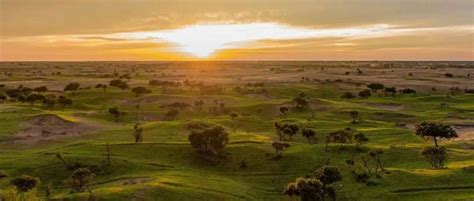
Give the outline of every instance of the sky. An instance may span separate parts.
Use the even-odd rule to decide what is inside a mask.
[[[152,60],[164,61],[177,60],[474,60],[474,0],[291,0],[77,0],[0,0],[0,61],[27,61]]]

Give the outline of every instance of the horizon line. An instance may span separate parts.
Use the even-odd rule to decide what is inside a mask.
[[[339,60],[294,60],[283,60],[0,60],[0,63],[17,62],[474,62],[474,60],[453,60],[445,59],[447,60],[442,59],[438,60],[419,59],[409,60],[402,59],[396,60],[380,60],[376,59],[370,60],[343,60],[345,59]]]

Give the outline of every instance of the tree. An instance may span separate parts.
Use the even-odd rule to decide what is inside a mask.
[[[58,104],[61,105],[62,108],[64,108],[69,105],[72,105],[73,103],[74,102],[70,99],[63,96],[59,96],[58,100]]]
[[[118,121],[119,117],[123,114],[117,107],[111,107],[113,108],[109,108],[108,112],[110,112],[108,113],[114,116],[116,121]]]
[[[72,91],[73,96],[78,89],[79,89],[80,85],[79,83],[75,82],[71,83],[69,83],[64,89],[64,91]]]
[[[16,98],[22,94],[24,93],[19,89],[8,89],[4,92],[6,92],[7,96],[13,99],[18,99]]]
[[[444,74],[446,78],[453,78],[454,76],[454,75],[450,73],[446,73]]]
[[[32,177],[27,175],[23,175],[12,180],[11,181],[10,183],[16,187],[20,192],[26,192],[34,188],[39,185],[40,181],[38,178]]]
[[[346,128],[333,132],[329,133],[326,137],[326,151],[327,151],[329,143],[338,143],[342,145],[352,143],[353,133],[355,133],[355,130],[350,128]]]
[[[341,174],[338,168],[330,166],[323,166],[323,167],[315,171],[312,176],[304,178],[297,178],[295,182],[288,184],[284,192],[287,195],[291,197],[295,196],[300,197],[301,201],[324,201],[329,199],[332,200],[336,200],[336,193],[335,189],[332,184],[342,180]]]
[[[212,128],[208,128],[201,131],[192,131],[188,137],[188,141],[189,140],[193,148],[199,153],[203,154],[216,155],[220,154],[228,142],[229,140],[228,133],[221,127],[216,127]]]
[[[0,94],[0,103],[4,103],[7,98],[8,97],[2,94]]]
[[[274,125],[277,131],[277,135],[279,135],[279,139],[280,141],[283,139],[284,135],[288,135],[290,138],[291,141],[293,135],[297,134],[299,128],[297,125],[293,124],[280,124],[276,122],[275,123]]]
[[[272,143],[272,146],[275,150],[275,155],[276,153],[275,157],[279,158],[283,156],[282,155],[283,150],[290,147],[290,144],[283,142],[282,142],[277,141]]]
[[[139,123],[136,123],[134,126],[134,131],[133,135],[135,140],[135,143],[139,143],[142,142],[143,138],[142,133],[143,133],[143,129]]]
[[[74,171],[70,177],[69,176],[68,182],[71,187],[74,191],[81,192],[82,192],[88,188],[88,186],[92,181],[92,180],[95,176],[95,175],[92,171],[87,168],[79,168],[75,170]]]
[[[287,195],[291,197],[295,196],[296,197],[300,197],[300,201],[322,201],[324,200],[324,196],[323,185],[320,181],[314,178],[297,178],[296,181],[288,184],[284,192]]]
[[[234,112],[233,111],[230,115],[232,122],[232,127],[234,132],[236,131],[237,125],[236,119],[238,116],[238,114]]]
[[[385,93],[391,96],[395,96],[395,95],[397,92],[396,88],[394,87],[386,87],[384,90]]]
[[[63,164],[66,169],[68,170],[70,167],[62,156],[61,153],[57,153],[56,156],[56,158],[60,160]]]
[[[320,180],[323,184],[324,185],[329,185],[342,180],[342,177],[340,172],[338,168],[333,166],[323,166],[323,167],[319,169],[314,172],[314,176],[315,178]]]
[[[139,86],[134,88],[133,87],[132,92],[136,94],[136,97],[141,96],[141,95],[151,93],[151,90],[149,90],[142,86]]]
[[[379,83],[370,83],[372,84],[368,84],[367,87],[368,88],[373,92],[376,93],[380,90],[383,90],[384,89],[384,85]]]
[[[360,119],[360,115],[358,111],[351,111],[349,112],[351,117],[352,118],[351,123],[355,124],[359,122],[361,118]]]
[[[283,117],[285,117],[287,112],[289,111],[288,107],[282,106],[283,107],[279,107],[280,116]]]
[[[354,140],[355,138],[357,148],[360,149],[361,149],[362,144],[364,144],[368,142],[369,140],[364,134],[360,133],[359,133],[355,135],[354,136]]]
[[[347,99],[351,99],[356,98],[356,94],[355,96],[354,94],[350,92],[346,92],[340,96],[342,97],[340,98]]]
[[[369,156],[373,158],[375,161],[377,165],[376,168],[376,173],[377,175],[377,170],[379,169],[383,171],[385,171],[383,164],[381,160],[381,158],[384,152],[382,149],[374,149],[376,150],[372,150],[368,152]]]
[[[416,135],[424,137],[432,137],[434,141],[435,145],[435,147],[438,147],[438,139],[449,139],[458,137],[457,133],[451,126],[442,124],[438,124],[430,122],[424,122],[422,123],[417,125],[416,128]]]
[[[372,95],[370,91],[371,90],[366,89],[361,91],[360,91],[358,95],[359,97],[363,98],[367,98],[371,96]]]
[[[312,144],[317,142],[316,137],[315,139],[316,132],[314,130],[307,128],[303,128],[302,130],[302,134],[309,142],[310,143]]]
[[[424,158],[428,161],[429,161],[432,167],[437,169],[442,168],[444,168],[445,161],[447,157],[447,152],[445,147],[427,147],[423,149],[421,153]]]

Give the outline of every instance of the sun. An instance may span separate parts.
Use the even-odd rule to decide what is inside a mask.
[[[389,32],[391,31],[389,25],[375,25],[367,27],[355,27],[327,29],[314,29],[302,27],[296,27],[275,23],[249,23],[245,24],[196,24],[170,30],[163,30],[144,32],[121,33],[110,36],[113,38],[144,40],[151,40],[158,43],[170,43],[177,52],[181,52],[195,58],[209,58],[217,52],[221,50],[236,48],[246,47],[257,44],[256,42],[267,40],[284,40],[312,38],[339,37],[349,38],[351,37],[372,36]]]

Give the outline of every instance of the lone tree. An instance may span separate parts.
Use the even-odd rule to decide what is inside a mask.
[[[286,117],[286,113],[289,111],[288,107],[282,106],[283,107],[279,107],[280,116],[282,117]]]
[[[11,180],[11,182],[10,183],[16,187],[20,192],[27,192],[40,184],[40,180],[37,178],[26,175],[24,175]]]
[[[442,124],[438,124],[430,122],[424,122],[422,123],[417,125],[416,128],[416,135],[424,137],[432,137],[434,141],[435,145],[435,147],[438,147],[438,139],[449,139],[458,137],[457,133],[451,126]]]
[[[283,142],[282,142],[277,141],[272,143],[272,146],[275,150],[275,157],[277,158],[281,158],[282,156],[282,154],[283,150],[290,147],[290,144]]]
[[[216,127],[212,128],[209,128],[202,131],[192,131],[188,138],[193,148],[199,153],[203,154],[216,155],[220,154],[228,142],[229,140],[228,133],[221,127]]]
[[[445,162],[447,157],[447,152],[445,147],[427,147],[423,149],[421,153],[424,158],[430,163],[432,167],[437,169],[446,167],[445,166]]]
[[[134,126],[134,133],[132,134],[135,140],[135,143],[139,143],[143,141],[143,137],[142,132],[143,134],[143,129],[139,123],[136,123]]]
[[[79,83],[75,82],[71,83],[69,83],[69,84],[65,86],[64,90],[65,92],[68,91],[72,91],[72,94],[75,95],[75,92],[79,89],[80,85]]]
[[[68,182],[70,186],[73,190],[78,192],[82,192],[87,189],[88,185],[92,182],[92,180],[95,176],[95,175],[92,171],[87,168],[79,168],[75,170],[74,171],[70,177],[69,176]]]
[[[350,111],[349,113],[352,120],[351,119],[351,123],[355,124],[360,122],[361,117],[360,116],[359,112],[357,111]]]
[[[317,141],[316,136],[315,138],[316,132],[314,130],[307,128],[303,128],[302,130],[302,134],[309,142],[309,143],[313,144],[318,142]]]
[[[135,93],[136,97],[140,96],[144,94],[148,94],[151,93],[151,90],[149,90],[146,88],[142,86],[139,86],[134,88],[133,87],[132,92]]]

